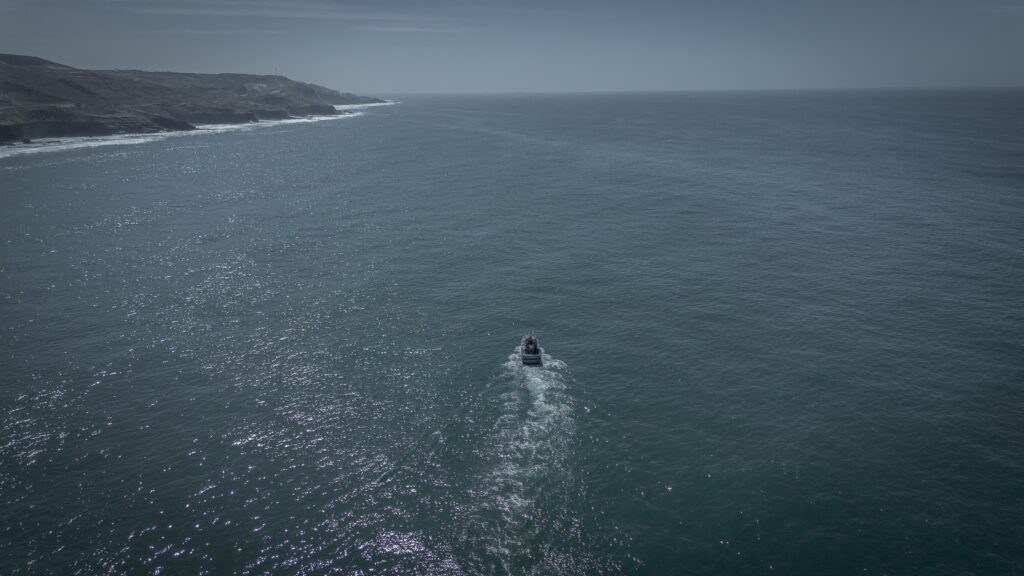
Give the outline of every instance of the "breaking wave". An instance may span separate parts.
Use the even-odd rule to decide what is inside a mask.
[[[336,110],[341,111],[362,110],[368,108],[384,106],[389,106],[399,104],[397,101],[385,101],[383,102],[360,104],[337,105],[333,106]]]
[[[309,123],[358,117],[364,114],[361,110],[369,107],[393,105],[394,101],[382,103],[334,106],[339,111],[350,112],[346,114],[301,117],[278,120],[263,120],[259,122],[240,124],[210,124],[198,125],[196,130],[152,133],[153,134],[122,134],[106,136],[54,138],[39,139],[27,144],[19,144],[0,147],[0,159],[16,156],[48,152],[57,152],[107,146],[142,144],[177,137],[218,134],[226,132],[247,131],[283,125]]]

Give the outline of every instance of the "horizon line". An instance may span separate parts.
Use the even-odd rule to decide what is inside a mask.
[[[708,88],[662,89],[555,90],[464,91],[376,91],[358,90],[361,95],[379,94],[385,96],[466,96],[535,95],[577,95],[684,94],[745,93],[824,92],[944,92],[967,91],[1011,91],[1024,90],[1024,84],[1020,85],[978,85],[956,86],[892,86],[870,87],[796,87],[774,88]]]

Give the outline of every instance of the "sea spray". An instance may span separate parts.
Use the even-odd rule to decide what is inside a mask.
[[[483,460],[479,474],[472,484],[463,535],[480,555],[473,560],[482,564],[471,568],[493,571],[497,567],[506,572],[517,573],[542,567],[549,563],[548,555],[561,547],[557,515],[551,506],[561,500],[558,495],[570,491],[573,479],[569,462],[572,456],[576,426],[570,376],[566,363],[545,353],[543,367],[524,366],[517,352],[510,355],[490,385],[497,415],[479,447]]]

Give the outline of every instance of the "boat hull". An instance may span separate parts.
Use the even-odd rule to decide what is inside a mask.
[[[542,365],[542,359],[543,349],[541,349],[540,353],[530,354],[521,351],[522,364],[526,365]]]

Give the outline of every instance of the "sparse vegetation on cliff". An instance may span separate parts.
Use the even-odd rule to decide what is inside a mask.
[[[236,74],[204,74],[113,70],[107,71],[77,69],[30,56],[0,54],[0,142],[13,142],[44,137],[92,136],[194,129],[197,124],[240,123],[308,116],[340,114],[334,105],[374,103],[382,100],[349,94],[279,76]]]

